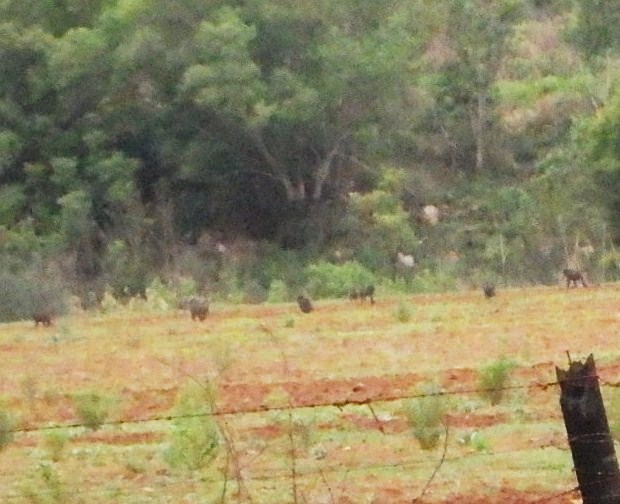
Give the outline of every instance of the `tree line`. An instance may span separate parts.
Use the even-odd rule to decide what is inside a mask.
[[[4,278],[61,276],[63,285],[80,294],[109,288],[117,296],[140,294],[157,279],[193,278],[197,290],[208,289],[227,297],[294,299],[301,288],[329,296],[347,292],[351,285],[379,281],[396,289],[438,290],[492,278],[507,283],[552,282],[564,266],[580,266],[601,279],[617,278],[620,260],[614,249],[619,237],[620,135],[619,49],[620,7],[596,0],[394,0],[387,2],[360,0],[298,2],[291,0],[177,0],[72,0],[49,2],[6,0],[0,4],[0,249]],[[416,266],[411,278],[398,269],[397,253],[415,256]],[[328,289],[318,281],[328,277],[335,284]]]

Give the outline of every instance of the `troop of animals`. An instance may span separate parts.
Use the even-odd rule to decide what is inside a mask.
[[[566,280],[566,284],[567,288],[574,287],[574,288],[578,287],[578,282],[580,282],[583,287],[589,287],[585,280],[584,275],[581,271],[573,269],[565,268],[562,272]],[[482,288],[485,298],[493,298],[496,294],[495,285],[489,282],[483,284]]]
[[[362,288],[356,289],[352,289],[349,293],[349,300],[359,300],[363,302],[368,298],[371,304],[375,303],[374,299],[375,285],[369,285]]]
[[[177,306],[180,309],[189,311],[192,320],[204,321],[209,313],[209,303],[204,297],[198,296],[181,299]],[[348,296],[350,300],[359,300],[364,303],[367,299],[374,305],[375,286],[371,284],[364,287],[355,288],[350,291]],[[566,288],[577,287],[579,281],[584,288],[588,286],[582,272],[574,269],[565,268],[562,272],[566,280]],[[36,311],[32,316],[37,328],[40,324],[46,328],[52,325],[53,316],[50,312],[44,311]],[[311,300],[307,297],[303,295],[299,295],[297,299],[297,303],[301,312],[306,314],[313,312],[313,306]],[[496,287],[492,282],[487,282],[482,285],[483,295],[488,299],[496,296]]]

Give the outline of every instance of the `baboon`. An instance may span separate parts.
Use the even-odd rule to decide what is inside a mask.
[[[80,304],[83,310],[89,310],[94,309],[100,306],[101,302],[102,296],[98,295],[95,291],[90,290],[80,299]]]
[[[365,301],[366,298],[369,298],[371,304],[375,304],[374,298],[375,286],[373,285],[369,285],[364,288],[359,290],[359,296],[362,301]]]
[[[488,298],[494,297],[496,293],[495,290],[495,286],[491,283],[486,282],[482,287],[485,297]]]
[[[357,300],[359,297],[359,293],[357,289],[353,289],[349,291],[349,295],[348,296],[350,300]]]
[[[298,304],[300,309],[303,313],[309,313],[313,311],[313,307],[311,301],[306,297],[302,295],[299,295],[297,299]]]
[[[574,287],[577,287],[577,282],[580,281],[583,287],[587,287],[587,283],[586,283],[583,275],[580,271],[572,269],[563,269],[563,273],[566,278],[567,286],[568,289],[572,283]]]
[[[364,301],[369,297],[371,304],[374,304],[374,293],[375,289],[374,285],[368,285],[367,287],[356,289],[352,289],[349,293],[349,300],[355,300],[360,299],[358,300]]]
[[[192,297],[189,302],[189,308],[192,320],[197,320],[204,321],[209,311],[209,308],[207,300],[201,297]]]
[[[206,299],[202,297],[191,297],[182,299],[177,305],[179,309],[190,310],[191,320],[197,320],[204,321],[207,316],[209,312],[209,307],[208,303]]]
[[[52,325],[52,316],[50,313],[46,312],[37,312],[32,315],[32,317],[35,323],[35,327],[37,327],[41,323],[44,327],[48,327]]]

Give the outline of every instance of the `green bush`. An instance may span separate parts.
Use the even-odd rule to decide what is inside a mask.
[[[112,291],[113,296],[117,299],[127,300],[132,297],[145,295],[147,287],[150,283],[146,257],[142,257],[138,251],[132,250],[130,246],[123,240],[114,240],[108,246],[104,256],[104,266],[107,273],[107,283]]]
[[[496,405],[500,403],[504,396],[505,390],[509,383],[510,375],[516,364],[513,360],[502,357],[497,361],[485,367],[479,371],[478,381],[478,385],[481,395],[486,399],[490,401],[491,405]]]
[[[288,301],[290,298],[289,294],[288,289],[284,281],[280,280],[273,280],[269,287],[269,292],[268,296],[267,301],[271,303],[278,303]]]
[[[211,414],[213,410],[213,401],[212,392],[208,387],[204,388],[196,386],[187,387],[179,394],[173,414],[175,418],[172,423],[169,442],[164,454],[165,461],[173,468],[182,468],[192,471],[199,470],[209,465],[217,456],[219,445],[219,437],[217,425]]]
[[[81,423],[85,426],[93,430],[99,429],[108,416],[113,402],[111,398],[103,396],[95,392],[84,392],[73,395],[73,399],[74,409]]]
[[[444,422],[444,418],[448,410],[448,401],[442,394],[437,384],[427,383],[420,387],[419,392],[425,396],[412,400],[406,405],[405,410],[408,422],[413,429],[413,434],[418,441],[422,449],[429,450],[436,447],[442,435],[445,431]]]
[[[52,461],[56,462],[61,459],[66,445],[70,438],[70,436],[66,429],[52,429],[44,435],[44,445]]]
[[[322,261],[311,265],[307,267],[308,283],[308,290],[311,295],[316,298],[342,297],[347,295],[351,288],[373,284],[375,280],[374,274],[356,261],[348,261],[342,264],[334,264]]]
[[[7,411],[0,410],[0,450],[3,450],[13,439],[13,430],[15,421],[12,416]]]
[[[4,322],[17,320],[30,319],[34,313],[41,312],[48,313],[53,317],[66,312],[66,293],[60,279],[35,272],[15,273],[4,271],[0,274],[0,291],[2,295],[0,299],[0,321]]]
[[[46,461],[39,463],[35,474],[29,476],[27,482],[21,483],[21,493],[26,502],[34,504],[64,504],[74,502],[70,492],[66,489],[54,464]]]
[[[147,307],[155,311],[163,310],[167,308],[175,308],[177,304],[177,295],[175,289],[165,283],[157,276],[146,289]]]
[[[411,280],[409,289],[411,292],[428,293],[439,293],[457,289],[457,277],[445,271],[432,271],[428,269],[423,270],[415,273],[412,280]]]
[[[476,431],[471,431],[462,436],[459,440],[459,442],[466,446],[467,446],[478,452],[484,453],[489,452],[490,448],[489,442],[484,436],[480,434]]]
[[[394,315],[397,320],[402,323],[405,323],[410,321],[412,317],[412,310],[410,305],[403,300],[400,300],[395,311]]]

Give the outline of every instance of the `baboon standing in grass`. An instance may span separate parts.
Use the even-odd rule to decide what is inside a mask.
[[[372,305],[374,302],[374,295],[375,289],[374,285],[369,285],[363,288],[357,289],[352,289],[349,293],[349,300],[358,300],[365,301],[368,297]]]
[[[567,286],[568,289],[572,284],[576,289],[577,283],[579,280],[584,288],[588,286],[585,280],[583,275],[580,271],[572,269],[563,269],[563,273],[566,278]]]
[[[484,294],[487,299],[490,298],[494,297],[496,293],[495,291],[495,287],[492,283],[486,282],[482,287]]]
[[[302,295],[300,295],[297,299],[298,304],[300,309],[303,313],[309,313],[313,311],[313,307],[311,302],[310,299]]]
[[[375,304],[374,298],[375,286],[373,285],[368,285],[368,286],[362,289],[360,289],[359,294],[360,299],[364,302],[366,298],[369,298],[371,304]]]
[[[206,299],[202,297],[193,297],[189,298],[186,298],[179,302],[177,306],[181,309],[185,309],[190,311],[192,321],[193,320],[197,320],[204,321],[209,313],[209,307],[208,303]]]
[[[35,327],[38,327],[40,323],[41,324],[45,327],[50,327],[52,324],[52,316],[50,313],[46,312],[37,312],[32,315],[32,317],[35,323]]]

